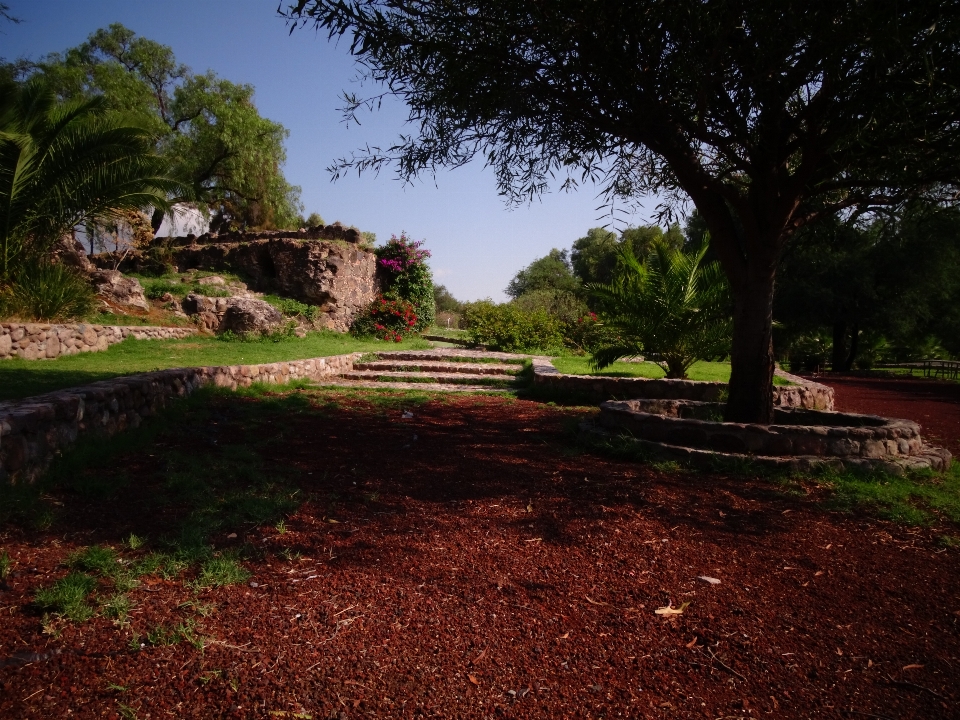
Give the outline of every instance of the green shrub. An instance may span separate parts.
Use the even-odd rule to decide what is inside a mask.
[[[465,304],[461,325],[466,327],[468,336],[471,342],[489,346],[495,349],[510,352],[528,350],[549,350],[563,347],[563,327],[559,319],[542,309],[526,312],[514,303],[496,304],[489,300]]]
[[[4,314],[18,316],[38,321],[48,321],[84,317],[95,308],[95,294],[87,279],[69,267],[43,259],[34,259],[26,262],[14,274],[10,285],[0,298]]]
[[[319,316],[321,309],[317,306],[304,303],[294,299],[276,296],[265,296],[264,299],[284,315],[290,317],[302,317],[310,322],[315,322]]]

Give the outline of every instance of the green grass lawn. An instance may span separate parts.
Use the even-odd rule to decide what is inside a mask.
[[[431,346],[428,342],[412,338],[399,344],[373,340],[359,340],[349,335],[325,331],[309,333],[304,339],[290,338],[274,342],[270,339],[252,342],[234,341],[227,342],[211,337],[193,337],[180,340],[128,340],[112,346],[106,352],[81,354],[49,360],[30,361],[17,359],[0,361],[0,400],[18,399],[113,377],[168,368],[244,364],[257,364],[361,352],[407,349],[424,349]]]
[[[592,370],[589,357],[555,357],[551,359],[556,369],[565,374],[592,375],[616,377],[634,377],[656,379],[665,377],[665,372],[656,364],[649,362],[617,362],[601,371]],[[697,361],[688,372],[688,379],[696,381],[713,381],[728,382],[730,375],[730,362]],[[773,383],[780,386],[793,384],[776,376]]]

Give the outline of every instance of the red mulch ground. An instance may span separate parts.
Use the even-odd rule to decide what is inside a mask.
[[[836,410],[870,414],[914,420],[921,425],[924,440],[947,448],[956,456],[960,456],[960,383],[916,378],[894,378],[839,376],[822,375],[816,380],[835,389]]]
[[[163,473],[162,460],[125,456],[112,465],[133,468],[139,480],[112,502],[91,503],[61,492],[51,499],[65,504],[47,533],[9,527],[1,542],[15,559],[14,573],[0,600],[0,718],[358,718],[372,717],[519,718],[960,718],[960,551],[938,544],[938,532],[823,511],[813,496],[784,491],[762,479],[680,472],[575,452],[571,410],[493,397],[454,397],[411,407],[412,419],[347,398],[276,424],[268,455],[278,466],[295,469],[305,501],[280,534],[272,525],[236,528],[240,538],[217,537],[218,548],[245,541],[266,551],[248,561],[253,583],[194,592],[180,581],[148,578],[130,594],[137,605],[126,628],[99,617],[46,636],[30,604],[34,590],[67,572],[59,564],[72,548],[119,542],[131,532],[159,532],[151,489]],[[158,457],[176,445],[202,454],[244,440],[243,427],[224,418],[215,435],[182,425],[155,446]],[[130,649],[132,633],[179,622],[192,615],[206,644],[202,651],[187,643]],[[212,400],[227,418],[232,404],[257,401],[217,397]],[[682,616],[658,616],[656,608],[687,604]],[[215,613],[201,618],[187,602],[214,605]],[[278,554],[285,548],[303,554],[290,562]]]

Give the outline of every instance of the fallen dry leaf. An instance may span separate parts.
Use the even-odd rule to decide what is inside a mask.
[[[695,647],[698,641],[698,637],[694,637],[685,647],[689,649],[691,649]]]
[[[660,607],[655,610],[655,614],[667,616],[670,616],[683,614],[684,610],[689,606],[690,602],[684,602],[679,608],[675,608],[671,605]]]
[[[921,669],[925,666],[921,664],[908,664],[901,669],[904,670],[917,669]]]
[[[566,633],[558,638],[559,639],[565,639],[569,638],[570,634],[568,631],[567,633]]]
[[[468,674],[468,678],[471,683],[475,685],[480,685],[479,681],[476,676],[472,674]]]

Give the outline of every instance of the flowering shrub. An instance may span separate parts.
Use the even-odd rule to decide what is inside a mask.
[[[381,294],[354,320],[351,331],[354,335],[360,336],[371,335],[387,341],[401,342],[405,335],[413,331],[418,319],[413,304],[405,300],[389,298]]]
[[[387,244],[376,249],[379,267],[385,277],[385,288],[384,297],[407,301],[412,304],[417,318],[413,330],[421,331],[433,323],[435,316],[435,303],[433,289],[432,276],[426,261],[430,256],[430,252],[422,247],[423,241],[414,241],[403,231],[400,236],[392,236]]]

